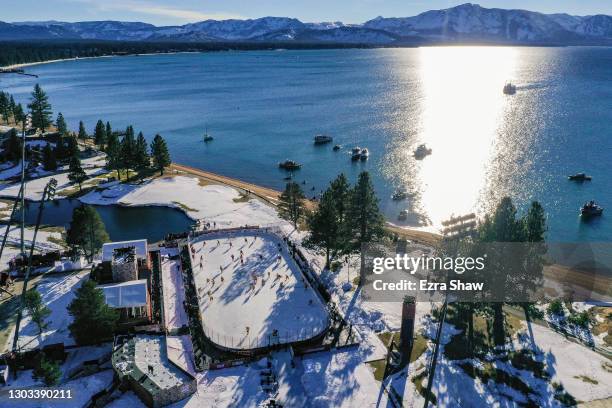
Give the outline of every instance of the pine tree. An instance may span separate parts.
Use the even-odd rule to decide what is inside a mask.
[[[119,317],[118,312],[107,305],[102,290],[98,288],[95,281],[91,280],[86,280],[76,291],[75,297],[68,307],[69,314],[73,317],[73,322],[69,325],[69,329],[75,341],[78,345],[83,345],[97,343],[103,340],[111,338],[115,330]]]
[[[381,213],[378,206],[378,201],[368,172],[362,172],[359,176],[356,184],[351,194],[351,203],[349,213],[350,215],[351,229],[353,236],[352,245],[352,249],[360,252],[361,256],[361,271],[365,270],[365,260],[364,245],[377,239],[384,235],[384,218]]]
[[[49,171],[53,171],[57,170],[57,161],[56,154],[54,150],[50,144],[46,144],[43,149],[43,166],[44,170]]]
[[[156,170],[160,171],[160,175],[163,175],[165,166],[166,167],[171,164],[171,160],[169,152],[165,141],[161,135],[157,134],[154,139],[151,145],[151,153],[153,161],[154,167]]]
[[[62,376],[62,372],[59,365],[56,361],[49,359],[43,354],[42,354],[41,358],[36,367],[33,371],[32,374],[33,379],[41,379],[46,386],[50,387],[58,385]]]
[[[67,125],[63,116],[61,112],[59,112],[56,121],[56,127],[60,137],[64,137],[68,135],[68,130]]]
[[[104,224],[95,208],[88,206],[82,206],[74,209],[70,226],[67,232],[66,240],[67,244],[71,246],[75,250],[79,248],[90,259],[101,249],[103,244],[109,241],[109,237]]]
[[[326,268],[329,268],[332,256],[332,252],[336,245],[336,241],[339,227],[336,223],[337,215],[336,217],[335,203],[329,189],[322,194],[321,199],[317,208],[308,218],[308,225],[310,233],[305,243],[307,247],[321,249],[325,251],[326,259]]]
[[[78,158],[79,156],[79,150],[78,143],[76,137],[73,135],[66,137],[66,157],[70,158]]]
[[[19,138],[15,129],[11,129],[7,140],[6,155],[7,159],[16,163],[21,161],[22,155],[22,140]]]
[[[296,228],[299,221],[305,214],[305,206],[304,201],[305,197],[303,192],[298,184],[294,182],[288,182],[284,191],[279,198],[278,210],[279,216],[291,222]]]
[[[486,216],[483,222],[478,229],[478,241],[482,243],[501,243],[520,242],[525,236],[525,229],[522,220],[517,219],[517,210],[509,197],[503,197],[492,216]],[[508,260],[503,251],[493,251],[492,249],[487,252],[487,268],[486,272],[490,275],[489,280],[495,283],[496,289],[500,293],[512,293],[516,285],[514,281],[517,271],[514,267],[516,259]],[[485,312],[490,307],[493,313],[493,338],[495,345],[500,346],[505,344],[505,332],[503,304],[501,300],[483,306]]]
[[[42,332],[49,324],[45,320],[51,313],[50,309],[42,303],[41,295],[36,288],[31,288],[26,293],[25,300],[24,304],[30,315],[30,319],[34,322],[37,327],[40,335]]]
[[[106,124],[105,128],[106,136],[106,140],[108,141],[113,133],[112,130],[110,122],[107,121]]]
[[[135,151],[135,156],[134,165],[138,171],[142,171],[150,167],[151,163],[150,158],[148,151],[148,145],[146,140],[142,132],[139,132],[136,142]]]
[[[323,194],[317,208],[308,219],[310,234],[306,241],[307,246],[324,250],[326,254],[326,267],[330,267],[332,259],[338,255],[349,250],[350,234],[350,226],[348,214],[350,203],[350,186],[344,174],[340,174],[330,185],[330,186]]]
[[[30,109],[32,120],[32,126],[42,132],[51,124],[51,105],[46,94],[42,89],[39,84],[36,84],[31,95],[31,101],[28,107]]]
[[[14,116],[15,109],[16,107],[16,103],[13,96],[11,95],[9,95],[9,105],[8,103],[9,111],[10,115],[13,115],[13,118],[16,123],[16,120]]]
[[[23,107],[20,102],[18,103],[13,110],[13,116],[16,124],[21,124],[25,118],[25,113]]]
[[[78,183],[80,192],[82,189],[82,183],[87,179],[87,175],[83,169],[81,165],[80,161],[78,157],[73,156],[70,160],[69,167],[69,172],[68,177],[70,181]]]
[[[99,146],[103,147],[106,143],[106,132],[104,124],[102,120],[98,120],[95,127],[94,134],[94,143],[98,146]]]
[[[117,136],[115,133],[111,132],[110,135],[108,133],[107,135],[106,158],[107,161],[106,166],[108,170],[117,172],[117,178],[120,179],[121,157],[121,146]]]
[[[129,169],[134,168],[135,166],[135,147],[134,130],[132,126],[128,126],[126,129],[125,135],[121,144],[121,151],[120,155],[121,167],[125,170],[126,174],[126,178],[129,178]]]
[[[9,115],[9,104],[8,95],[4,92],[0,91],[0,114],[2,118],[5,123],[8,123]]]
[[[89,137],[86,131],[83,121],[80,121],[79,124],[78,135],[78,139],[84,140],[88,138]]]

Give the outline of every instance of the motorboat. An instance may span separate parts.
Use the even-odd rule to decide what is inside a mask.
[[[569,177],[567,178],[572,181],[590,181],[592,178],[584,173],[575,173],[577,174],[567,176]]]
[[[336,145],[333,147],[333,151],[338,151],[343,147],[340,145]]]
[[[416,159],[420,160],[431,154],[432,154],[432,149],[427,147],[426,144],[421,144],[414,150],[413,154]]]
[[[398,216],[398,220],[403,221],[407,219],[409,214],[408,210],[401,210]]]
[[[361,153],[362,149],[359,147],[355,147],[352,149],[351,156],[351,160],[356,161],[361,159]]]
[[[580,209],[580,215],[584,217],[597,216],[598,216],[602,215],[604,208],[596,204],[594,200],[591,200],[583,205]]]
[[[314,144],[316,145],[325,144],[329,143],[333,141],[333,139],[331,136],[325,135],[316,135],[314,138]]]
[[[392,198],[392,200],[396,201],[400,201],[406,199],[408,195],[408,193],[404,190],[397,190],[393,193]]]
[[[360,160],[364,161],[368,159],[369,157],[369,150],[367,148],[363,148],[360,153]]]
[[[302,165],[292,160],[286,160],[284,161],[279,163],[279,168],[290,171],[300,169]]]
[[[503,88],[503,93],[507,95],[513,95],[515,94],[517,89],[516,85],[515,85],[510,82],[509,82],[505,84]]]

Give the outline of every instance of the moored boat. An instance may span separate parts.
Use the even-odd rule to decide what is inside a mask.
[[[574,181],[589,181],[591,180],[591,176],[589,176],[584,173],[576,173],[576,174],[568,176],[568,179]]]
[[[279,163],[279,168],[286,170],[295,170],[300,169],[302,165],[292,160],[286,160],[284,161]]]
[[[407,198],[408,195],[406,191],[404,190],[397,190],[393,193],[392,198],[392,200],[397,201],[403,200]]]
[[[426,144],[421,144],[414,150],[413,154],[416,159],[420,160],[429,155],[432,154],[432,149],[427,147]]]
[[[593,201],[595,200],[591,200],[583,205],[580,209],[580,215],[583,217],[598,216],[602,215],[604,209]]]
[[[354,147],[351,152],[351,160],[356,161],[356,160],[360,160],[361,156],[361,150],[363,150],[359,147]]]
[[[325,135],[316,135],[314,138],[314,144],[317,145],[321,144],[325,144],[329,143],[333,141],[333,139],[331,136]]]
[[[203,136],[203,141],[205,142],[209,142],[214,140],[213,136],[208,133],[207,128]]]
[[[364,161],[368,159],[369,157],[369,150],[367,148],[363,148],[360,153],[360,160]]]
[[[398,216],[398,220],[403,221],[407,219],[409,212],[408,214],[408,210],[401,210]]]
[[[338,151],[343,147],[340,145],[335,145],[333,148],[334,151]]]
[[[512,95],[516,93],[516,86],[510,82],[509,82],[505,84],[503,89],[503,93],[507,95]]]

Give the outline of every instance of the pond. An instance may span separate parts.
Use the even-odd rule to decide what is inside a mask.
[[[93,205],[100,215],[111,239],[117,241],[146,238],[150,242],[155,242],[163,239],[168,233],[186,231],[195,223],[181,211],[174,208],[159,206],[126,207],[114,205],[105,206]],[[69,228],[72,217],[72,213],[74,209],[83,205],[79,200],[71,199],[62,199],[45,203],[42,219],[42,224]],[[39,206],[39,202],[26,202],[26,224],[35,225]]]

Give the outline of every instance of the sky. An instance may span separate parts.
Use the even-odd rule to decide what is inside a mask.
[[[253,18],[272,16],[295,17],[305,22],[334,21],[342,21],[346,23],[361,23],[380,15],[387,17],[400,17],[411,16],[427,10],[451,7],[466,2],[446,0],[254,0],[96,0],[0,0],[0,21],[12,22],[17,21],[45,21],[49,20],[72,21],[111,20],[148,22],[157,25],[176,25],[208,19]],[[612,15],[612,0],[481,0],[475,2],[484,7],[518,8],[547,13],[563,12],[575,15],[606,14]]]

